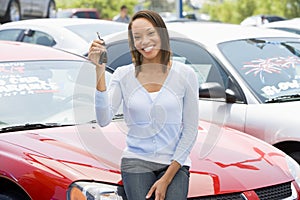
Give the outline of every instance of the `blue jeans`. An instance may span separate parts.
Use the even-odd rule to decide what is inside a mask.
[[[127,199],[130,200],[145,200],[145,198],[150,189],[155,182],[164,175],[168,167],[168,166],[159,169],[154,171],[146,172],[132,172],[122,171],[122,179]],[[187,198],[189,182],[189,167],[184,166],[179,169],[177,173],[168,187],[165,200],[186,200]],[[154,194],[151,199],[151,200],[155,200]]]

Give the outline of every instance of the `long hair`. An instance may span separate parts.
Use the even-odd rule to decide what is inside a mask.
[[[146,19],[147,20],[156,28],[158,33],[161,40],[161,50],[160,48],[161,57],[160,64],[162,64],[163,72],[166,72],[167,66],[170,60],[171,54],[169,38],[169,35],[165,24],[161,16],[157,13],[153,11],[149,10],[143,10],[136,13],[135,13],[130,22],[128,26],[128,33],[129,45],[132,57],[132,60],[135,66],[135,72],[136,76],[138,75],[141,70],[141,66],[143,61],[143,57],[141,53],[139,53],[134,44],[134,40],[132,32],[132,22],[137,19],[142,18]]]

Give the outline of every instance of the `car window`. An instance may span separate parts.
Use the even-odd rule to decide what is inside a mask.
[[[54,39],[49,35],[43,32],[37,31],[35,31],[31,34],[25,34],[23,39],[23,43],[24,42],[36,44],[38,44],[46,46],[51,46],[51,47],[55,45],[56,43]]]
[[[87,13],[85,12],[77,12],[72,15],[79,18],[87,18]]]
[[[20,35],[23,31],[22,29],[11,29],[7,30],[4,30],[0,31],[0,40],[6,40],[13,41],[17,41]]]
[[[233,41],[220,44],[220,49],[228,60],[236,69],[242,78],[246,81],[248,85],[253,91],[260,98],[262,102],[279,96],[296,94],[300,94],[300,43],[297,39],[287,38],[283,39],[277,38],[267,39],[269,38],[262,38],[260,39],[253,39]]]
[[[217,82],[221,85],[224,86],[226,82],[228,76],[226,76],[224,71],[218,67],[218,64],[217,64],[209,53],[198,45],[196,45],[193,41],[177,40],[171,40],[171,47],[173,55],[173,59],[176,60],[180,61],[186,64],[192,68],[194,69],[198,76],[199,85],[206,82]]]
[[[88,13],[88,18],[98,19],[99,18],[97,14],[94,12],[88,12],[87,15]]]
[[[171,47],[173,55],[173,60],[181,61],[192,68],[196,73],[198,77],[198,81],[200,88],[204,84],[209,83],[213,83],[213,84],[217,83],[223,90],[225,95],[219,95],[215,97],[210,95],[208,96],[200,96],[201,100],[202,99],[221,101],[226,101],[226,97],[225,92],[226,89],[230,89],[234,94],[235,98],[234,102],[245,103],[246,101],[243,94],[241,89],[236,82],[234,78],[227,73],[218,62],[214,59],[212,55],[199,45],[195,44],[195,41],[185,40],[177,40],[171,39]]]
[[[131,57],[129,49],[128,41],[127,40],[123,40],[108,46],[107,47],[108,57],[108,61],[107,65],[110,66],[108,67],[115,70],[118,67],[132,63]]]
[[[72,15],[78,18],[87,18],[98,19],[98,17],[96,13],[97,12],[85,11],[79,11],[75,13]]]

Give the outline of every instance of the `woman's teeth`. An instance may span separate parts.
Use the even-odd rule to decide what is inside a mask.
[[[144,48],[144,51],[147,52],[151,51],[153,48],[153,46],[148,47]]]

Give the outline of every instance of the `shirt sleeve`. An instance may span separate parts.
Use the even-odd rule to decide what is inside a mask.
[[[198,93],[199,89],[197,77],[196,73],[191,69],[188,76],[186,83],[186,89],[185,94],[183,98],[183,114],[182,112],[183,117],[182,119],[183,127],[181,135],[179,141],[172,159],[173,160],[177,161],[182,166],[188,157],[192,148],[194,145],[197,137],[198,131],[198,121],[199,117],[198,104]]]
[[[95,95],[95,107],[97,123],[102,127],[108,125],[111,121],[113,117],[118,110],[122,101],[122,94],[120,84],[120,70],[117,68],[115,72],[113,74],[107,90],[102,92],[96,90]]]

